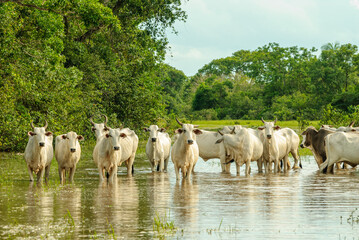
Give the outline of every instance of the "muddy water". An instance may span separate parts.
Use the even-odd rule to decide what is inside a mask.
[[[97,172],[91,160],[83,162],[77,170],[74,184],[60,185],[56,171],[57,166],[53,164],[52,179],[47,185],[39,186],[29,183],[24,160],[1,157],[0,200],[0,238],[33,239],[45,238],[52,239],[149,239],[157,238],[178,239],[319,239],[359,239],[359,210],[355,211],[359,206],[359,173],[354,170],[342,170],[333,175],[318,174],[316,163],[312,157],[307,157],[303,162],[303,169],[285,174],[270,175],[258,174],[256,164],[252,164],[252,174],[248,177],[244,176],[242,167],[241,176],[234,175],[236,167],[232,166],[232,174],[221,174],[218,160],[198,161],[192,181],[176,181],[172,163],[169,164],[169,172],[152,174],[147,163],[137,167],[134,177],[128,179],[123,169],[119,172],[118,181],[112,185],[99,184]],[[163,224],[172,224],[176,230],[162,228],[154,229],[153,225],[157,216]]]

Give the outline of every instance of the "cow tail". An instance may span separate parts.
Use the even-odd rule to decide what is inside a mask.
[[[109,179],[109,172],[106,172],[106,178]]]
[[[299,167],[302,169],[301,157],[298,149],[299,162]]]
[[[157,172],[161,171],[160,170],[160,164],[158,164],[157,167]]]
[[[134,165],[132,163],[132,174],[134,174]]]

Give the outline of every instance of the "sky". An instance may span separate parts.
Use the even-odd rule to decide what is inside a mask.
[[[191,0],[182,2],[182,8],[188,15],[186,22],[177,22],[174,28],[178,31],[177,35],[169,32],[167,35],[170,48],[166,56],[166,63],[182,71],[188,76],[193,76],[201,68],[213,60],[230,56],[238,50],[254,50],[274,41],[283,47],[295,46],[309,48],[316,47],[320,51],[321,45],[338,42],[342,44],[350,43],[359,46],[359,0]]]

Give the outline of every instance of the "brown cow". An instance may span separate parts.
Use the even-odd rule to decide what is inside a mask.
[[[303,148],[307,148],[311,150],[314,156],[319,168],[320,166],[327,158],[325,150],[324,139],[328,134],[334,133],[334,131],[328,130],[323,128],[318,131],[314,127],[310,126],[301,134],[303,136],[303,140],[301,144],[299,145]]]

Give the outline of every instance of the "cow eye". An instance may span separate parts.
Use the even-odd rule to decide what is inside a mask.
[[[184,134],[186,131],[187,130],[183,130]]]

